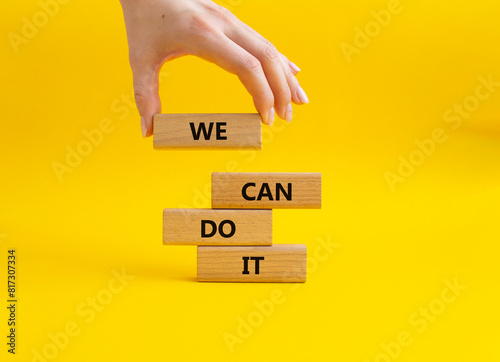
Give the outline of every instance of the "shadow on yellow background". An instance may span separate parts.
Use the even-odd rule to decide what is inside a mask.
[[[278,120],[272,128],[265,126],[263,151],[153,151],[152,139],[141,139],[139,116],[133,102],[124,23],[119,2],[67,1],[50,17],[33,19],[42,9],[37,0],[4,4],[0,24],[2,43],[2,97],[0,228],[2,284],[7,282],[7,249],[16,248],[18,279],[18,340],[15,357],[7,353],[8,310],[2,316],[3,356],[20,361],[268,360],[403,361],[497,361],[500,357],[498,345],[498,281],[500,178],[500,49],[498,45],[500,4],[490,1],[344,1],[326,2],[225,0],[220,2],[266,37],[303,70],[298,76],[312,103],[295,108],[291,125]],[[309,253],[307,284],[196,284],[196,248],[162,246],[162,209],[168,207],[210,207],[210,173],[231,170],[250,172],[321,172],[323,176],[323,208],[319,210],[278,210],[274,212],[274,240],[279,243],[306,243]],[[164,112],[254,112],[251,100],[237,78],[197,58],[185,57],[164,65],[160,90]],[[80,144],[98,129],[101,135],[88,150]],[[26,21],[42,24],[27,37],[22,32]]]

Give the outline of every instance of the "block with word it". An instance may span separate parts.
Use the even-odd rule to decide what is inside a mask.
[[[230,148],[245,148],[260,149],[261,145],[262,135],[261,118],[259,114],[248,114],[242,113],[240,114],[155,114],[154,119],[153,144],[155,148],[203,148],[207,149]]]
[[[272,210],[221,210],[205,209],[165,209],[163,213],[163,243],[166,245],[272,245]]]
[[[299,244],[275,244],[271,246],[198,246],[197,255],[197,281],[218,282],[305,282],[307,271],[307,249],[305,245]]]
[[[212,173],[212,208],[241,208],[250,209],[289,208],[321,208],[321,173]]]

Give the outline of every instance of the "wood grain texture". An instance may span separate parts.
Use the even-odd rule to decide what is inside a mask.
[[[221,209],[217,210],[209,209],[165,209],[163,213],[163,243],[166,245],[272,245],[272,210],[225,210]],[[219,229],[222,222],[222,232],[226,237],[222,236]],[[228,222],[223,222],[228,219],[233,223],[234,227]],[[204,222],[204,227],[201,220],[209,220],[210,222]],[[210,221],[215,223],[216,228],[214,228]],[[203,237],[202,230],[203,228],[205,237]],[[215,235],[208,237],[211,234]]]
[[[212,208],[242,208],[246,209],[293,208],[321,208],[321,173],[212,173]],[[252,200],[245,199],[245,194],[247,198],[255,198]],[[253,182],[256,185],[248,185]],[[245,185],[249,186],[244,190]]]
[[[154,148],[160,149],[165,148],[198,148],[213,149],[242,148],[261,149],[262,130],[260,114],[256,113],[216,114],[203,114],[158,114],[154,115],[154,121],[153,142]],[[226,124],[220,126],[225,132],[220,133],[222,139],[217,139],[217,125],[218,121]],[[201,123],[205,124],[205,130],[207,134],[210,128],[210,123],[212,123],[210,138],[206,137],[202,129],[199,129]],[[195,139],[192,126],[194,128],[194,134],[199,136],[198,140]]]
[[[307,250],[306,245],[298,244],[275,244],[271,246],[198,246],[197,253],[197,271],[198,281],[225,282],[305,282],[307,273]],[[259,266],[258,274],[256,274],[255,266],[256,260],[250,259],[253,258],[263,258],[263,260],[258,260]],[[244,258],[248,258],[246,268]],[[246,269],[248,274],[242,273]]]

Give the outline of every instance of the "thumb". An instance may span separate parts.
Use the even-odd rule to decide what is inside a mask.
[[[153,118],[154,114],[161,113],[161,101],[159,97],[159,68],[150,65],[138,64],[131,64],[133,75],[133,80],[135,100],[138,111],[141,116],[141,128],[143,137],[151,136],[153,133]]]

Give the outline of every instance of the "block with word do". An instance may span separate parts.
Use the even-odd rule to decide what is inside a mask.
[[[305,282],[307,271],[307,249],[305,245],[299,244],[275,244],[271,246],[198,246],[197,255],[197,271],[198,281],[217,282]]]
[[[321,173],[212,173],[212,208],[241,208],[250,209],[289,208],[321,208]]]
[[[261,123],[261,118],[259,114],[248,114],[242,113],[240,114],[155,114],[154,119],[153,144],[155,148],[210,148],[214,149],[223,148],[244,148],[261,149],[262,132]]]
[[[272,245],[272,210],[223,210],[201,209],[165,209],[163,213],[163,243],[166,245]]]

